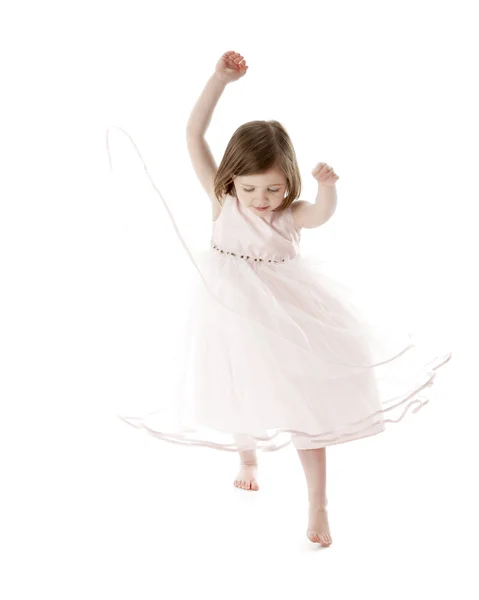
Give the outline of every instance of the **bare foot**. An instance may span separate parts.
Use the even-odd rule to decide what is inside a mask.
[[[240,463],[240,469],[234,481],[234,485],[242,489],[248,490],[252,490],[257,491],[259,488],[258,484],[256,480],[257,469],[258,467],[257,463],[248,464]]]
[[[308,539],[313,542],[318,543],[323,546],[328,546],[332,543],[332,539],[330,533],[326,506],[310,504],[309,509],[309,520],[307,534]]]

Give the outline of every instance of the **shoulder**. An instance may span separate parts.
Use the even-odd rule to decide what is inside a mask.
[[[291,207],[291,212],[295,228],[299,231],[304,225],[304,218],[306,209],[310,204],[309,202],[302,200],[297,200],[292,203]]]
[[[293,214],[300,214],[304,211],[304,207],[310,205],[310,203],[304,200],[295,200],[291,205],[291,210]]]
[[[291,209],[296,229],[305,228],[309,229],[318,227],[326,221],[319,215],[317,206],[307,201],[301,200],[297,200],[291,205]]]

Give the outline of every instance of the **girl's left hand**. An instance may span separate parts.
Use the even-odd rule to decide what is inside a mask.
[[[331,167],[323,162],[321,162],[316,165],[312,171],[313,177],[321,184],[327,186],[334,186],[336,182],[339,178]]]

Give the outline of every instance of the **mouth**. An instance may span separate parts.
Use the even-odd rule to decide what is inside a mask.
[[[263,211],[267,209],[269,207],[265,207],[259,208],[261,207],[256,207],[255,206],[256,210]]]

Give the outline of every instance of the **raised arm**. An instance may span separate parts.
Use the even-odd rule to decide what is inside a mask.
[[[213,214],[214,221],[221,211],[221,206],[214,194],[214,179],[217,171],[217,167],[210,149],[204,137],[210,123],[214,109],[227,84],[238,79],[244,75],[247,69],[242,56],[231,51],[223,54],[216,66],[215,71],[208,81],[193,109],[187,124],[187,143],[191,161],[199,180],[212,202]]]
[[[220,74],[215,72],[208,80],[199,98],[195,104],[187,124],[187,138],[204,136],[210,124],[214,109],[228,82]]]
[[[294,202],[292,206],[293,218],[297,229],[304,228],[314,228],[318,227],[329,220],[336,210],[337,202],[337,197],[336,182],[339,178],[331,167],[323,161],[316,165],[312,171],[312,175],[318,182],[318,190],[315,202],[314,204],[302,200]]]

